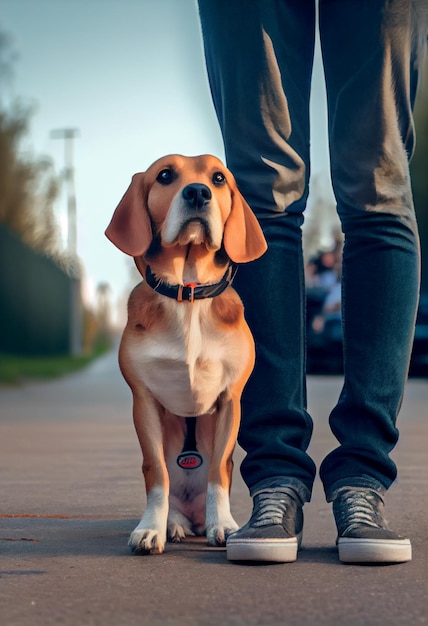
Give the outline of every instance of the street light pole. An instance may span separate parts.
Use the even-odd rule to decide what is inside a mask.
[[[73,128],[64,128],[51,131],[51,137],[54,139],[64,139],[64,160],[65,164],[64,177],[66,182],[67,194],[67,212],[68,218],[67,249],[68,253],[75,262],[77,258],[77,235],[76,202],[74,180],[73,151],[73,140],[78,134],[78,130]],[[69,349],[71,354],[76,355],[81,354],[82,348],[82,310],[80,288],[81,290],[81,281],[80,276],[70,279],[70,305],[69,328]]]
[[[65,128],[51,131],[51,137],[55,139],[64,139],[64,156],[65,168],[64,172],[67,188],[67,208],[68,222],[67,245],[67,250],[71,256],[77,256],[77,230],[76,207],[76,201],[74,179],[73,152],[73,140],[78,134],[78,129],[70,128]]]

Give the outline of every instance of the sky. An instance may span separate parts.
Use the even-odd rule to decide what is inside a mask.
[[[190,155],[209,153],[224,157],[221,138],[211,100],[205,69],[196,0],[0,0],[0,30],[9,33],[17,56],[11,88],[12,94],[35,106],[25,147],[38,156],[45,155],[52,158],[57,175],[64,170],[64,142],[50,137],[53,130],[64,128],[78,129],[73,151],[77,212],[77,252],[84,266],[86,296],[93,299],[98,283],[110,283],[114,302],[130,290],[130,260],[106,239],[104,231],[133,174],[144,170],[157,158],[170,153]],[[325,99],[319,49],[315,59],[311,106],[312,126],[312,172],[328,175]],[[66,196],[64,191],[57,200],[55,210],[59,223],[66,224]]]

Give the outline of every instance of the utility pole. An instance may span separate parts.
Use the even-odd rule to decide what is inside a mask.
[[[73,140],[78,134],[78,129],[70,128],[64,128],[51,131],[51,137],[54,139],[64,139],[64,161],[65,163],[64,176],[67,188],[67,210],[68,222],[67,245],[67,250],[71,256],[77,256],[77,230],[76,207],[76,201],[74,179],[73,152]]]
[[[65,165],[64,174],[64,178],[66,182],[67,196],[67,212],[68,218],[67,249],[68,253],[73,260],[77,260],[77,235],[76,202],[74,180],[73,151],[73,140],[78,134],[78,130],[73,128],[64,128],[51,131],[51,137],[54,139],[64,139],[64,159]],[[82,347],[83,327],[81,297],[81,279],[80,272],[78,277],[70,278],[70,309],[68,329],[68,340],[70,353],[74,355],[81,355]]]

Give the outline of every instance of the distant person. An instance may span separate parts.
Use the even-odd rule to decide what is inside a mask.
[[[342,251],[342,242],[337,241],[332,249],[322,250],[310,259],[305,269],[306,287],[320,287],[329,290],[341,279]]]
[[[316,334],[323,332],[326,318],[335,315],[340,319],[341,305],[341,276],[342,254],[342,241],[336,241],[334,247],[329,250],[323,250],[310,260],[305,269],[306,293],[306,316],[309,326]]]
[[[415,145],[412,112],[423,46],[426,42],[428,2],[418,0],[319,0],[319,28],[327,92],[329,137],[332,181],[345,240],[343,256],[344,381],[342,393],[330,416],[330,426],[340,445],[321,462],[320,475],[328,502],[332,503],[338,534],[339,560],[346,562],[402,563],[411,559],[411,540],[388,529],[383,515],[384,495],[397,476],[396,466],[389,456],[398,439],[396,420],[409,367],[419,286],[419,244],[407,163]],[[305,296],[301,229],[308,192],[310,140],[309,105],[316,25],[314,0],[198,0],[211,93],[223,136],[227,163],[261,224],[270,249],[261,259],[240,268],[234,283],[245,304],[247,318],[256,340],[257,362],[243,399],[243,415],[239,441],[247,454],[240,469],[253,499],[253,512],[250,521],[227,539],[227,555],[230,560],[294,562],[302,538],[304,503],[310,500],[316,468],[306,451],[312,435],[312,421],[306,410],[305,365]]]

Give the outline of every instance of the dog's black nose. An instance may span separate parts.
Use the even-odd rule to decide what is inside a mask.
[[[196,183],[187,185],[183,190],[181,194],[191,208],[198,210],[208,203],[212,196],[211,191],[207,185]]]

